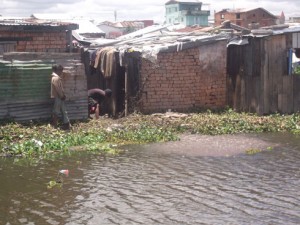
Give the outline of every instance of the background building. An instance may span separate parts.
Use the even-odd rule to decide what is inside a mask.
[[[266,10],[262,8],[258,8],[254,9],[224,9],[220,12],[216,12],[214,16],[215,20],[215,26],[218,26],[222,24],[225,20],[229,20],[233,23],[235,24],[243,27],[252,29],[253,28],[258,28],[260,27],[276,25],[278,20],[278,17],[272,14]]]
[[[202,8],[203,4],[197,0],[192,0],[188,1],[182,0],[171,0],[166,3],[165,2],[166,16],[166,23],[170,24],[174,24],[179,23],[184,25],[187,26],[197,25],[202,26],[208,26],[208,18],[210,14],[210,10],[202,10]]]
[[[131,33],[149,26],[151,26],[155,23],[154,22],[153,20],[137,20],[133,21],[114,22],[106,21],[102,22],[96,26],[106,33],[106,38],[111,39],[113,39],[126,34]]]
[[[289,20],[289,22],[294,23],[300,23],[300,16],[293,16],[295,17],[290,17]]]

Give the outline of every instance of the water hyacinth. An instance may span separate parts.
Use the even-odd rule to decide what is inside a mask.
[[[114,149],[123,145],[156,142],[173,141],[178,140],[178,134],[184,133],[215,135],[245,133],[276,132],[289,132],[295,134],[300,134],[300,114],[284,115],[276,114],[265,116],[258,116],[254,114],[246,113],[238,113],[230,109],[225,111],[216,113],[209,111],[198,113],[191,113],[187,114],[170,112],[150,115],[132,114],[126,117],[115,120],[110,118],[102,117],[98,120],[93,120],[81,122],[73,122],[71,131],[67,132],[59,129],[54,129],[47,123],[32,123],[28,124],[12,123],[4,123],[1,127],[0,150],[0,154],[4,156],[43,157],[57,153],[68,152],[76,146],[80,146],[80,150],[111,152],[115,153]]]

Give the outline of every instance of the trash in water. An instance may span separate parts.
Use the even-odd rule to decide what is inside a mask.
[[[59,174],[63,174],[67,176],[69,175],[69,170],[67,169],[63,169],[65,170],[59,170]]]
[[[63,175],[68,176],[69,174],[69,170],[67,169],[62,169],[64,170],[59,170],[57,175],[56,180],[52,180],[47,183],[47,188],[50,189],[56,187],[57,187],[61,188],[63,184],[63,177],[60,175]]]

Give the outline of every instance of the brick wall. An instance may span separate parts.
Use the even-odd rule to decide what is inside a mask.
[[[67,41],[66,38],[66,32],[57,31],[57,32],[53,31],[49,32],[36,32],[16,31],[0,31],[0,38],[13,38],[21,40],[16,42],[16,51],[21,52],[66,52]]]
[[[276,25],[276,21],[277,19],[272,16],[265,11],[259,8],[257,9],[245,12],[229,12],[223,11],[216,13],[215,14],[215,26],[219,26],[220,25],[226,20],[230,20],[231,22],[243,27],[248,28],[252,28],[248,25],[255,23],[259,24],[258,28],[259,27],[267,26]],[[240,18],[237,18],[237,14],[240,14]],[[223,14],[224,18],[222,20],[222,16]]]
[[[157,64],[152,63],[146,59],[142,59],[141,74],[141,78],[142,96],[140,108],[142,112],[146,113],[157,112],[163,112],[169,109],[176,111],[187,111],[191,109],[208,108],[220,108],[225,107],[227,103],[226,90],[226,53],[227,55],[226,41],[218,41],[214,43],[205,45],[195,48],[177,52],[167,53],[158,53]]]

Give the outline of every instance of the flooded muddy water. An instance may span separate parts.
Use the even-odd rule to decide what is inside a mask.
[[[6,158],[0,160],[0,224],[49,224],[53,225],[94,224],[226,224],[234,225],[249,224],[275,225],[280,224],[300,224],[300,138],[289,134],[261,134],[257,135],[235,135],[213,136],[186,135],[181,137],[181,141],[177,142],[160,143],[125,147],[123,152],[119,155],[107,155],[79,153],[50,160],[45,160],[33,163]],[[47,183],[56,178],[57,174],[60,169],[69,169],[69,177],[64,176],[62,187],[47,188]],[[254,154],[245,154],[250,149],[258,149],[263,151]]]

